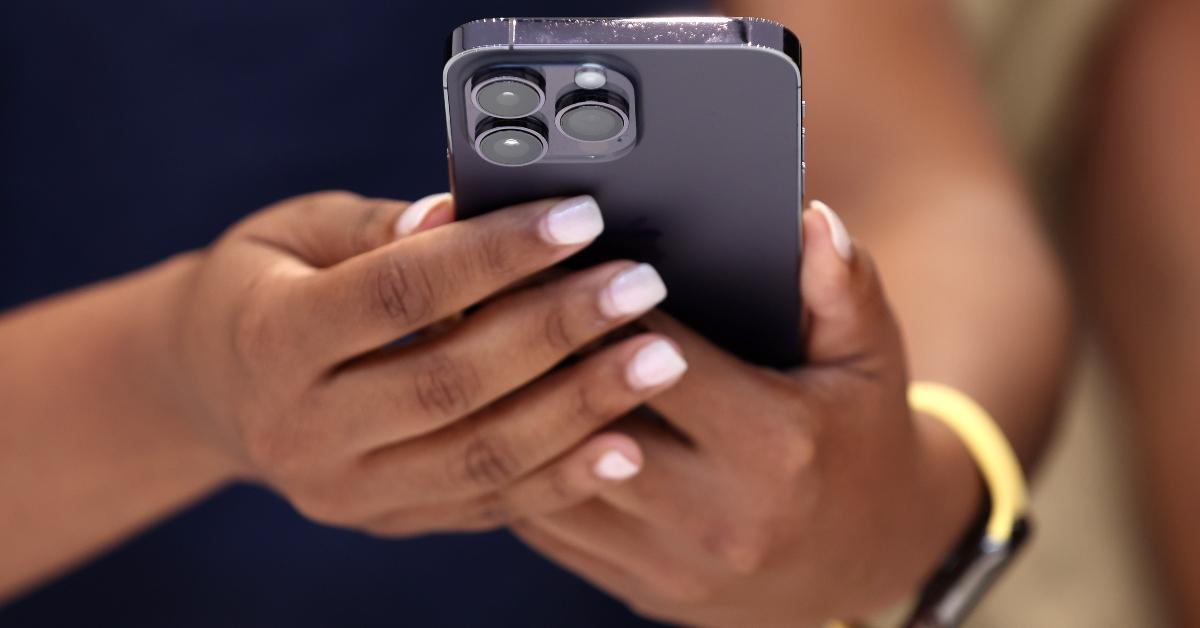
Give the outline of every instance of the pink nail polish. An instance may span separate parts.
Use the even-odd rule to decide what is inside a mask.
[[[661,302],[666,296],[667,290],[660,276],[654,268],[647,264],[639,264],[613,278],[600,295],[600,308],[604,314],[610,318],[618,318],[643,313]]]
[[[561,201],[550,209],[542,220],[541,229],[543,238],[552,244],[563,245],[581,244],[593,240],[603,231],[604,225],[602,216],[596,201],[590,196],[580,196]]]
[[[672,343],[662,340],[656,340],[641,348],[627,367],[627,381],[636,390],[642,390],[666,384],[680,377],[687,369],[687,363]]]
[[[853,258],[853,245],[847,229],[838,215],[826,204],[820,201],[814,200],[810,206],[821,214],[829,226],[833,245],[839,257],[848,262]]]
[[[405,209],[397,221],[395,229],[397,236],[402,237],[410,235],[417,230],[431,211],[452,198],[449,193],[440,193],[425,197],[413,203]]]
[[[629,479],[640,471],[641,467],[617,450],[612,450],[605,453],[596,463],[593,469],[595,475],[603,479],[617,481]]]

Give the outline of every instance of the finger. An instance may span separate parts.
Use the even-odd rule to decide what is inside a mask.
[[[689,357],[691,369],[679,384],[651,401],[649,405],[703,449],[733,459],[764,449],[764,442],[808,442],[812,427],[806,420],[814,401],[788,375],[742,362],[667,316],[654,312],[642,319],[647,326],[674,338]],[[869,255],[854,246],[840,221],[826,206],[818,204],[803,214],[805,257],[801,274],[801,293],[811,316],[806,347],[810,363],[799,371],[808,375],[828,373],[827,367],[849,369],[857,375],[903,382],[905,367],[899,333]],[[805,449],[797,446],[797,457],[804,458]]]
[[[626,435],[615,433],[604,433],[592,437],[576,449],[500,491],[498,499],[506,505],[509,521],[555,513],[584,502],[607,490],[625,483],[637,475],[643,466],[643,454],[636,441]]]
[[[604,503],[593,500],[559,513],[529,520],[530,525],[587,556],[602,557],[641,583],[650,598],[668,601],[694,600],[703,598],[713,570],[699,559],[702,553],[668,529],[659,528],[621,512]]]
[[[546,558],[565,568],[596,587],[636,606],[646,606],[644,584],[627,571],[614,563],[600,556],[593,555],[572,546],[534,524],[527,522],[520,522],[511,526],[513,533],[523,542]]]
[[[801,272],[801,292],[810,316],[806,350],[812,365],[839,365],[852,367],[870,375],[876,375],[903,361],[899,332],[872,260],[863,250],[855,246],[840,218],[826,204],[814,202],[811,209],[803,212],[804,256]]]
[[[599,429],[674,383],[686,365],[672,344],[661,336],[643,335],[608,348],[567,369],[561,370],[495,403],[472,418],[454,424],[441,431],[373,452],[364,461],[366,472],[372,478],[363,486],[374,487],[375,494],[363,498],[388,506],[397,499],[397,486],[419,484],[423,494],[436,494],[440,500],[451,501],[495,492],[508,486],[571,449]]]
[[[452,222],[455,215],[453,197],[448,193],[438,193],[423,198],[415,202],[405,210],[393,224],[394,237],[405,237]]]
[[[317,359],[334,364],[377,348],[468,307],[517,280],[548,267],[581,250],[604,229],[599,208],[589,196],[557,201],[543,201],[520,205],[426,231],[353,258],[306,279],[282,299],[291,336]]]
[[[644,460],[635,479],[611,487],[602,494],[599,499],[630,515],[666,527],[678,528],[692,522],[706,519],[712,504],[713,491],[718,488],[712,480],[712,464],[661,426],[651,422],[636,410],[609,428],[624,434],[638,444]]]
[[[469,414],[543,374],[568,355],[654,306],[666,296],[666,289],[653,267],[620,261],[573,274],[539,287],[525,289],[495,300],[448,331],[428,340],[378,355],[341,370],[318,391],[322,402],[336,413],[342,428],[364,451],[434,430]],[[360,409],[355,419],[346,416],[347,399],[352,399]]]
[[[469,532],[493,529],[530,517],[548,514],[579,504],[613,486],[625,482],[636,475],[642,464],[642,454],[636,442],[623,434],[605,433],[593,437],[577,448],[505,489],[461,502],[440,503],[390,512],[371,519],[365,526],[374,533],[386,536],[401,536],[411,532],[432,530]]]
[[[392,242],[398,237],[443,224],[453,219],[453,204],[448,194],[433,195],[412,203],[387,199],[367,198],[345,191],[330,191],[304,195],[278,203],[248,221],[245,228],[245,235],[264,244],[269,244],[316,268],[324,268]],[[399,232],[401,223],[410,226],[404,233]]]
[[[647,404],[699,448],[709,451],[739,453],[739,448],[753,448],[761,439],[783,436],[775,433],[783,422],[779,407],[800,407],[804,402],[797,394],[787,376],[772,370],[747,363],[718,347],[684,325],[659,311],[652,311],[640,320],[647,328],[672,338],[688,358],[689,370],[677,385],[650,400]]]

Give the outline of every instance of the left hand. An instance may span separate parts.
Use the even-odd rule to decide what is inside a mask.
[[[856,618],[881,609],[916,590],[956,540],[978,505],[978,480],[961,445],[936,421],[912,415],[906,400],[908,377],[900,334],[869,256],[854,246],[837,216],[823,210],[804,212],[805,254],[800,287],[809,316],[806,365],[787,374],[743,363],[662,314],[649,314],[644,323],[678,342],[691,367],[680,383],[647,403],[678,433],[636,416],[614,427],[634,437],[643,450],[644,466],[637,477],[571,509],[524,520],[512,527],[526,543],[652,618],[708,626],[816,626],[833,617]]]

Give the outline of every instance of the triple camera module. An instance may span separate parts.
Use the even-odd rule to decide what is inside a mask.
[[[525,166],[541,161],[577,161],[613,159],[632,148],[636,132],[631,115],[632,84],[624,75],[596,64],[587,63],[573,65],[561,64],[532,67],[507,67],[491,68],[475,76],[467,87],[469,93],[468,108],[474,108],[474,143],[477,153],[488,162],[502,166]]]

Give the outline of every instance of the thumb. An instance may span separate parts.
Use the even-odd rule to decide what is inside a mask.
[[[334,191],[313,193],[282,201],[254,215],[244,223],[242,234],[290,253],[306,264],[320,268],[331,266],[394,241],[454,221],[454,204],[450,194],[435,194],[411,203],[387,199],[367,198],[352,193]]]
[[[405,208],[395,222],[394,229],[396,237],[405,237],[446,224],[454,220],[454,209],[453,197],[448,193],[440,193],[424,197]]]
[[[869,255],[853,242],[843,222],[830,207],[815,200],[802,214],[803,236],[803,258],[800,276],[801,292],[808,316],[806,343],[808,362],[813,365],[849,366],[869,374],[884,373],[904,364],[898,327],[889,307],[873,262]]]

